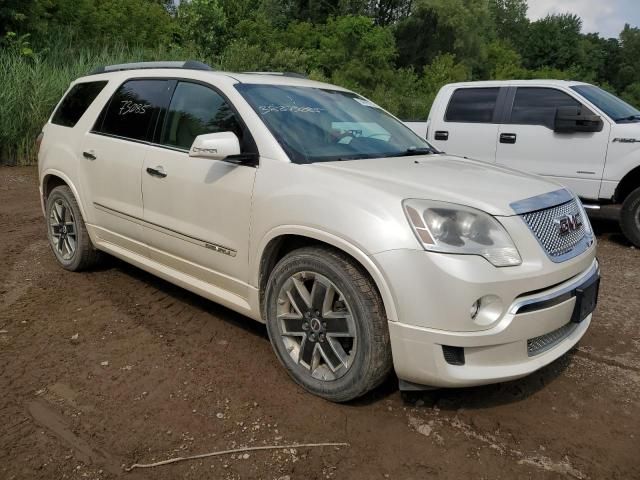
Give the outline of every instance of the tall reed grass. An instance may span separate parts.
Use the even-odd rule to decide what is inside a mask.
[[[100,48],[92,47],[79,47],[70,39],[61,38],[54,40],[38,53],[31,56],[21,55],[19,51],[9,48],[0,50],[0,164],[9,165],[29,165],[37,163],[37,153],[35,149],[35,139],[71,81],[86,74],[99,65],[103,65],[137,61],[172,60],[194,58],[194,53],[175,48],[160,48],[152,50],[133,46],[113,45]]]

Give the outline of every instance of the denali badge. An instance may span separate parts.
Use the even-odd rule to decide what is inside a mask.
[[[582,224],[579,213],[565,215],[554,220],[554,223],[558,225],[559,231],[559,235],[562,236],[566,235],[573,231],[577,230]]]

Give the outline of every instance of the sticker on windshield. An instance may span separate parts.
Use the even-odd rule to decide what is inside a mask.
[[[306,106],[302,106],[276,105],[272,104],[270,105],[260,105],[259,109],[263,115],[271,113],[281,112],[304,113],[320,113],[323,109],[316,107]]]
[[[372,102],[363,98],[354,97],[353,99],[359,103],[364,106],[376,108],[380,108],[379,106]]]

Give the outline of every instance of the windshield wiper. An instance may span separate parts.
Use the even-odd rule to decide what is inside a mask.
[[[635,114],[633,115],[616,119],[615,121],[618,122],[625,122],[640,121],[640,114]]]
[[[413,147],[408,149],[402,154],[398,155],[399,156],[404,156],[423,155],[427,155],[435,153],[435,151],[431,148],[427,147],[423,147],[417,148]]]

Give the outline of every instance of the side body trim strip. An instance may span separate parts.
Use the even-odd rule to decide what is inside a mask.
[[[232,257],[236,257],[237,253],[235,249],[211,242],[195,237],[177,231],[122,212],[111,208],[96,202],[93,202],[94,206],[99,210],[133,222],[157,231],[163,233],[173,236],[194,244]]]

